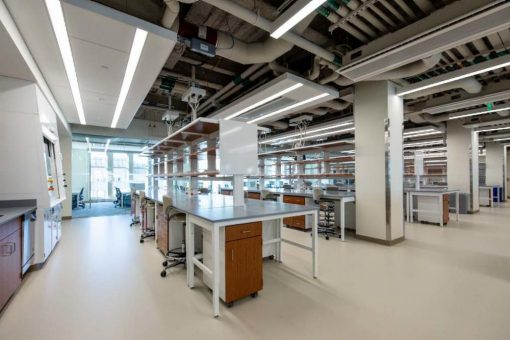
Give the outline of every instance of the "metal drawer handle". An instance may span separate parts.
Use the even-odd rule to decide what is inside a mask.
[[[15,252],[16,248],[16,244],[13,242],[9,242],[1,244],[0,243],[1,251],[0,256],[5,257],[10,256]],[[9,247],[9,251],[8,252],[4,250],[8,247]]]

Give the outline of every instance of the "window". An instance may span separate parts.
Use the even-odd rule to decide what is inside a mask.
[[[107,155],[103,152],[91,152],[90,156],[91,162],[91,198],[96,199],[103,199],[108,198],[108,183],[107,160]]]
[[[112,172],[113,178],[112,182],[114,187],[118,187],[122,192],[129,192],[130,188],[129,183],[129,159],[128,154],[124,153],[113,153],[113,167]]]
[[[141,156],[137,154],[133,154],[133,161],[132,178],[131,182],[134,183],[145,183],[147,176],[148,162],[148,158],[146,157]]]

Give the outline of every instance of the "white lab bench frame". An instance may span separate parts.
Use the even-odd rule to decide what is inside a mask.
[[[310,209],[296,212],[249,218],[230,219],[225,221],[217,222],[212,222],[191,214],[186,214],[186,253],[187,275],[187,284],[189,288],[194,288],[195,273],[195,266],[212,277],[212,294],[213,316],[219,317],[220,295],[220,228],[238,224],[262,221],[276,220],[276,238],[264,241],[263,245],[277,243],[275,259],[281,263],[281,243],[284,242],[297,247],[310,251],[312,254],[312,266],[313,278],[317,278],[318,274],[318,209]],[[312,220],[316,222],[312,224],[312,247],[282,238],[281,234],[283,223],[282,218],[298,216],[303,215],[312,215]],[[209,268],[202,263],[203,254],[195,254],[194,236],[195,226],[202,228],[211,232],[212,238],[212,268]]]
[[[443,213],[442,209],[438,209],[438,211],[424,210],[415,209],[414,207],[413,196],[427,196],[432,197],[436,196],[439,201],[439,206],[442,206],[443,195],[447,194],[448,195],[453,193],[456,194],[456,203],[455,208],[456,218],[456,222],[459,222],[459,190],[452,190],[450,191],[439,191],[435,192],[431,191],[406,191],[406,204],[407,222],[412,223],[414,222],[414,218],[413,214],[416,212],[429,213],[431,214],[438,213],[439,216],[440,226],[444,227]]]

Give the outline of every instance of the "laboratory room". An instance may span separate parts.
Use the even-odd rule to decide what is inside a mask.
[[[510,154],[510,0],[0,0],[0,340],[178,339],[445,339],[510,339]]]

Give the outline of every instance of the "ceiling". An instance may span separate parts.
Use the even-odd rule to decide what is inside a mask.
[[[0,46],[3,48],[0,48],[0,74],[7,77],[21,79],[35,82],[35,79],[19,51],[3,24],[0,21]]]
[[[91,5],[86,1],[73,0],[63,3],[63,9],[87,124],[97,126],[110,126],[118,99],[136,27],[125,14],[119,13],[98,4]],[[59,105],[70,123],[79,123],[78,115],[59,50],[44,2],[39,0],[5,0],[6,4]],[[154,33],[150,31],[119,119],[118,128],[127,128],[172,50],[176,40],[175,34],[169,31],[165,32],[158,27]],[[153,26],[145,24],[144,29]]]

